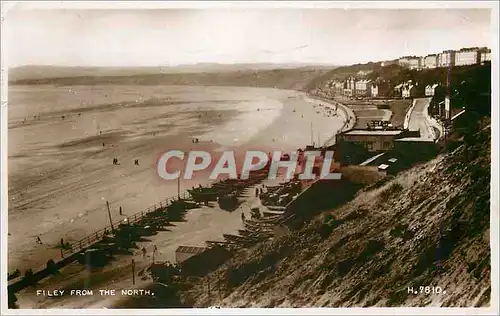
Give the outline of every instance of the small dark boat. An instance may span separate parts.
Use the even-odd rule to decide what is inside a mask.
[[[244,236],[248,236],[253,233],[251,232],[253,231],[251,231],[244,229],[239,229],[238,232],[240,235],[246,237]]]
[[[227,241],[237,243],[248,245],[249,244],[253,244],[259,241],[261,239],[257,237],[253,237],[247,236],[249,237],[244,237],[236,235],[228,234],[223,234],[223,236]]]
[[[266,188],[268,192],[273,192],[282,188],[284,187],[281,185],[277,185],[275,186],[267,186]]]
[[[206,191],[194,190],[188,190],[192,198],[195,202],[204,202],[217,201],[218,195],[219,197],[219,192],[215,190]]]
[[[238,203],[237,192],[235,191],[229,194],[219,195],[218,200],[218,204],[221,209],[230,211],[234,210],[238,207]]]

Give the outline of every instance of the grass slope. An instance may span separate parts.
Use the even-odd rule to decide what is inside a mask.
[[[188,305],[203,307],[214,305],[238,307],[377,306],[488,306],[490,299],[490,249],[489,244],[490,188],[490,129],[474,134],[474,140],[460,146],[450,153],[442,155],[427,163],[413,167],[382,185],[365,188],[348,204],[320,215],[303,228],[279,239],[255,247],[240,253],[222,268],[205,278],[193,282],[191,289],[183,294]],[[407,287],[419,290],[419,286],[440,286],[447,294],[409,294]],[[209,283],[212,290],[211,296],[206,290]]]

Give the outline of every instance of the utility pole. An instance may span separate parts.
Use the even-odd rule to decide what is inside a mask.
[[[446,87],[445,106],[445,120],[448,120],[450,115],[449,115],[451,106],[450,101],[451,103],[450,96],[451,98],[450,87],[450,79],[451,63],[450,65],[447,69],[446,83]]]
[[[113,225],[112,220],[110,209],[109,203],[110,202],[106,201],[107,208],[109,217],[110,225],[113,233],[114,233],[114,229]]]

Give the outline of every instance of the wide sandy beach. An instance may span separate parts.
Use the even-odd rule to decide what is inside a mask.
[[[305,101],[305,95],[299,92],[264,88],[163,86],[72,86],[66,87],[44,86],[14,86],[9,89],[9,244],[8,255],[9,271],[43,267],[48,260],[60,258],[59,250],[55,247],[62,237],[67,242],[75,241],[110,224],[104,202],[109,200],[113,220],[124,218],[177,193],[177,181],[166,182],[158,177],[156,162],[162,153],[170,149],[219,151],[228,148],[242,152],[248,148],[266,150],[293,150],[311,143],[311,124],[315,143],[325,141],[343,126],[342,116],[327,117],[321,109]],[[166,260],[173,260],[173,250],[180,244],[203,244],[205,240],[221,235],[225,228],[233,231],[240,223],[238,214],[204,211],[187,215],[187,224],[182,223],[170,232],[161,233],[166,238],[164,251],[159,247]],[[191,180],[181,180],[181,190],[209,181],[204,173]],[[111,164],[114,157],[119,159],[119,165]],[[43,241],[41,245],[35,242],[37,235]],[[198,145],[192,142],[192,138],[200,138]],[[134,165],[134,159],[139,159],[140,165]],[[123,209],[123,215],[118,214],[120,205]]]

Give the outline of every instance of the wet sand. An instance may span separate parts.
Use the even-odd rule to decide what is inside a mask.
[[[110,201],[114,221],[141,210],[177,193],[177,181],[164,182],[156,175],[156,161],[161,154],[168,149],[217,151],[226,148],[241,151],[248,149],[271,150],[275,149],[294,150],[310,143],[312,121],[314,137],[326,140],[343,125],[340,117],[331,118],[305,101],[302,92],[254,88],[214,87],[140,87],[141,92],[135,92],[136,87],[108,87],[86,91],[81,87],[72,87],[73,97],[61,97],[62,91],[43,92],[47,100],[30,107],[22,102],[34,102],[37,92],[10,91],[9,136],[9,271],[44,266],[48,259],[59,257],[59,252],[55,247],[61,238],[70,243],[108,225],[105,201]],[[204,241],[234,230],[241,227],[240,212],[229,213],[208,209],[190,211],[185,221],[167,232],[160,232],[154,238],[163,260],[173,260],[173,250],[183,244],[204,246]],[[63,302],[49,302],[34,298],[32,289],[27,291],[26,298],[31,297],[29,306],[58,307]],[[106,269],[110,271],[123,269],[131,260],[131,256],[125,256]],[[203,175],[191,181],[181,180],[182,189],[208,181]],[[77,267],[69,267],[65,274],[70,279],[81,277]],[[70,306],[90,307],[80,299],[67,301]],[[92,99],[87,108],[78,98],[83,94]],[[115,271],[116,282],[127,282]],[[112,165],[112,157],[118,157],[120,165]],[[35,237],[40,236],[44,245],[35,244]],[[22,124],[22,117],[31,117],[31,122]],[[192,137],[200,138],[200,143],[192,144]],[[123,206],[124,216],[118,214],[119,206]],[[50,111],[50,103],[61,102]],[[134,158],[140,160],[140,167],[133,164]],[[59,280],[49,280],[47,284],[58,284]],[[32,117],[39,114],[40,120]]]

